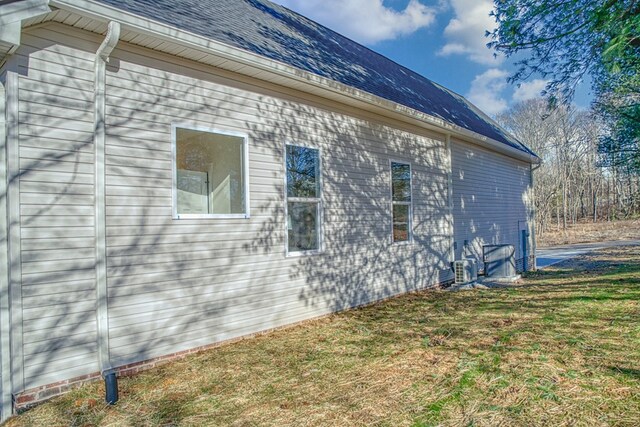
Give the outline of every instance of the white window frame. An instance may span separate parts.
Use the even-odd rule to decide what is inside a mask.
[[[284,182],[284,237],[285,257],[295,257],[317,255],[324,252],[324,227],[323,204],[323,178],[322,149],[316,146],[286,141],[283,146],[283,160]],[[287,168],[287,146],[292,146],[310,149],[317,150],[318,154],[318,197],[312,198],[288,197],[288,191]],[[302,251],[289,251],[289,236],[288,225],[289,220],[288,213],[288,202],[308,202],[317,203],[317,210],[318,226],[317,230],[318,236],[318,249]]]
[[[181,219],[217,219],[250,218],[250,196],[249,153],[249,138],[246,133],[223,129],[200,126],[190,123],[172,123],[171,128],[172,152],[172,218],[176,220]],[[177,204],[177,129],[184,129],[236,137],[243,138],[243,162],[242,169],[244,184],[244,213],[224,214],[217,214],[213,213],[203,214],[179,214]]]
[[[390,176],[389,187],[391,206],[391,241],[393,245],[411,244],[413,241],[413,175],[413,169],[411,163],[403,160],[389,159],[389,170]],[[409,166],[410,190],[410,202],[393,201],[393,171],[392,167],[393,163]],[[407,225],[408,229],[408,239],[406,240],[394,241],[394,230],[393,209],[394,205],[409,205]]]

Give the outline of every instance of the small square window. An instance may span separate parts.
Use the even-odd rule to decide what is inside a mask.
[[[246,136],[214,131],[174,127],[174,217],[181,218],[234,217],[248,217],[248,179],[246,171]]]

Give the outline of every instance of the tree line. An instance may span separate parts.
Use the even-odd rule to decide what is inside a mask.
[[[534,174],[538,229],[544,231],[551,227],[562,228],[581,219],[610,220],[639,215],[640,208],[640,0],[494,0],[493,16],[498,28],[486,34],[491,40],[488,44],[497,54],[516,59],[516,70],[509,79],[511,83],[523,83],[533,76],[542,77],[548,82],[543,93],[544,100],[533,100],[515,106],[510,112],[499,117],[498,121],[542,157],[543,163]],[[576,86],[586,78],[590,79],[594,99],[590,111],[578,111],[571,104]]]
[[[604,150],[602,146],[603,133],[606,128],[594,112],[581,110],[565,104],[550,108],[548,101],[541,98],[526,101],[515,105],[511,110],[496,117],[499,123],[530,148],[543,160],[534,172],[534,200],[536,211],[536,225],[539,232],[564,229],[579,221],[607,221],[632,217],[640,215],[640,171],[630,163],[616,161],[617,153]]]

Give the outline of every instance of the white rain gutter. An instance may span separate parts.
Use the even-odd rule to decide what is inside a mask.
[[[381,110],[395,118],[418,126],[439,132],[450,133],[463,139],[483,145],[493,150],[528,163],[539,163],[540,159],[536,156],[446,121],[411,108],[321,76],[314,74],[242,49],[236,48],[214,40],[155,21],[91,0],[50,0],[52,5],[98,21],[119,21],[124,29],[136,32],[222,58],[232,62],[263,71],[320,89],[330,94],[337,95],[345,100],[356,100],[374,108],[369,111]]]
[[[95,157],[95,197],[96,273],[96,305],[98,353],[100,369],[103,373],[112,368],[110,360],[109,349],[108,303],[106,267],[106,218],[105,195],[106,191],[105,162],[105,150],[106,130],[105,126],[106,94],[106,65],[112,52],[119,40],[120,34],[120,23],[111,20],[108,25],[108,29],[104,40],[96,52],[95,63],[95,96],[94,135]]]

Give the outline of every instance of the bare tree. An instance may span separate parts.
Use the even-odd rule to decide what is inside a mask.
[[[604,161],[598,149],[604,128],[592,113],[564,105],[550,110],[544,99],[534,99],[517,104],[509,111],[497,117],[499,123],[540,156],[544,163],[535,171],[534,187],[537,228],[540,233],[545,233],[555,224],[557,230],[566,230],[568,226],[582,220],[601,221],[637,215],[640,210],[640,178],[632,167],[608,159]]]

